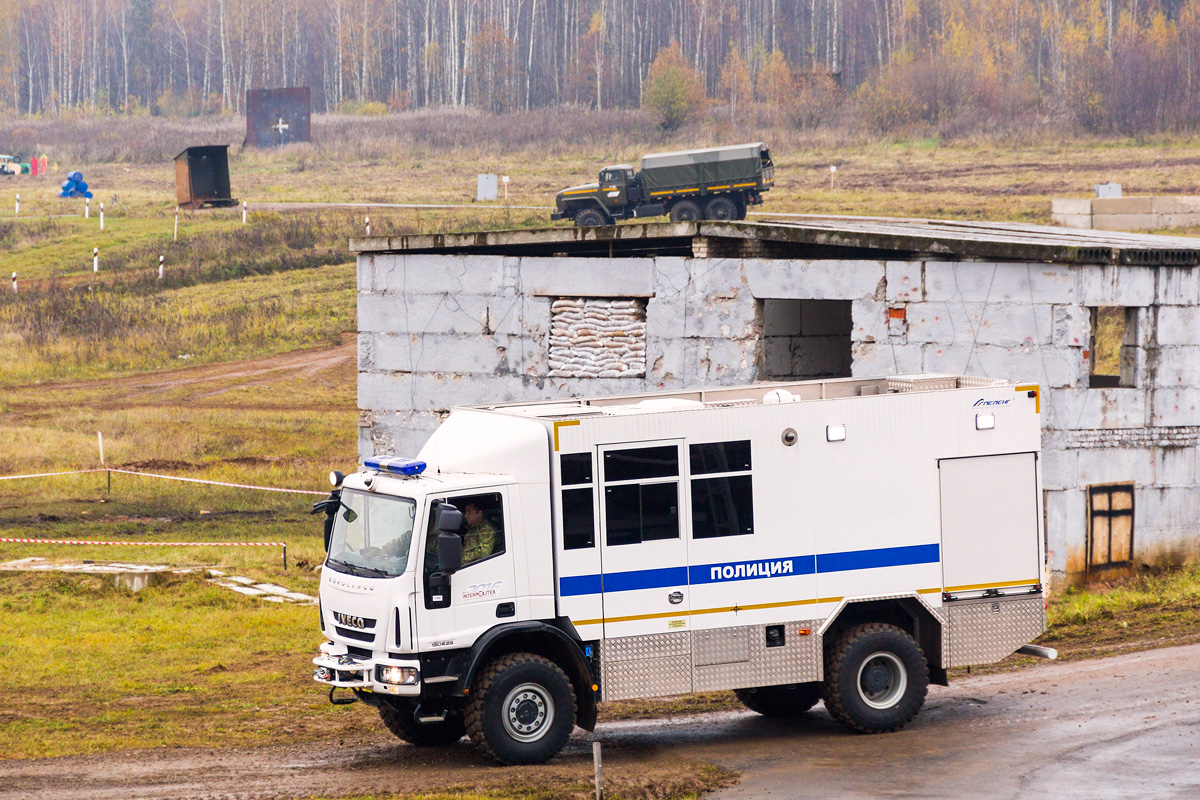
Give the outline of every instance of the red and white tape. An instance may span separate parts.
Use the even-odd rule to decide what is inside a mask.
[[[73,540],[60,540],[9,538],[0,538],[0,542],[50,544],[89,545],[159,546],[262,546],[287,547],[286,543],[280,542],[161,542],[127,541]]]
[[[0,481],[7,480],[52,477],[68,475],[107,472],[210,485],[272,492],[291,493],[324,496],[325,492],[261,486],[164,475],[112,468],[93,469],[51,473],[5,476],[0,476]]]

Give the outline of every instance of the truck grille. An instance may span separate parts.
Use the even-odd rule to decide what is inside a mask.
[[[335,626],[334,630],[339,636],[365,642],[374,642],[376,635],[372,632],[367,632],[345,628],[340,626]]]

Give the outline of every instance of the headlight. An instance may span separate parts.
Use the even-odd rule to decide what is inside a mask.
[[[421,679],[419,669],[412,667],[392,666],[378,665],[376,669],[377,680],[381,682],[396,685],[417,685]]]

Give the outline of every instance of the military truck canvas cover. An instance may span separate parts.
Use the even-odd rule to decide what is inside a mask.
[[[643,186],[648,191],[673,188],[686,185],[691,186],[741,182],[759,184],[763,169],[763,155],[769,156],[767,145],[761,142],[733,146],[651,154],[644,156],[641,161]]]

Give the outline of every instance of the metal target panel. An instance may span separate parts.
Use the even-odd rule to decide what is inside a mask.
[[[245,145],[259,147],[273,147],[296,142],[311,142],[311,91],[309,87],[246,90],[246,113],[247,127]]]

